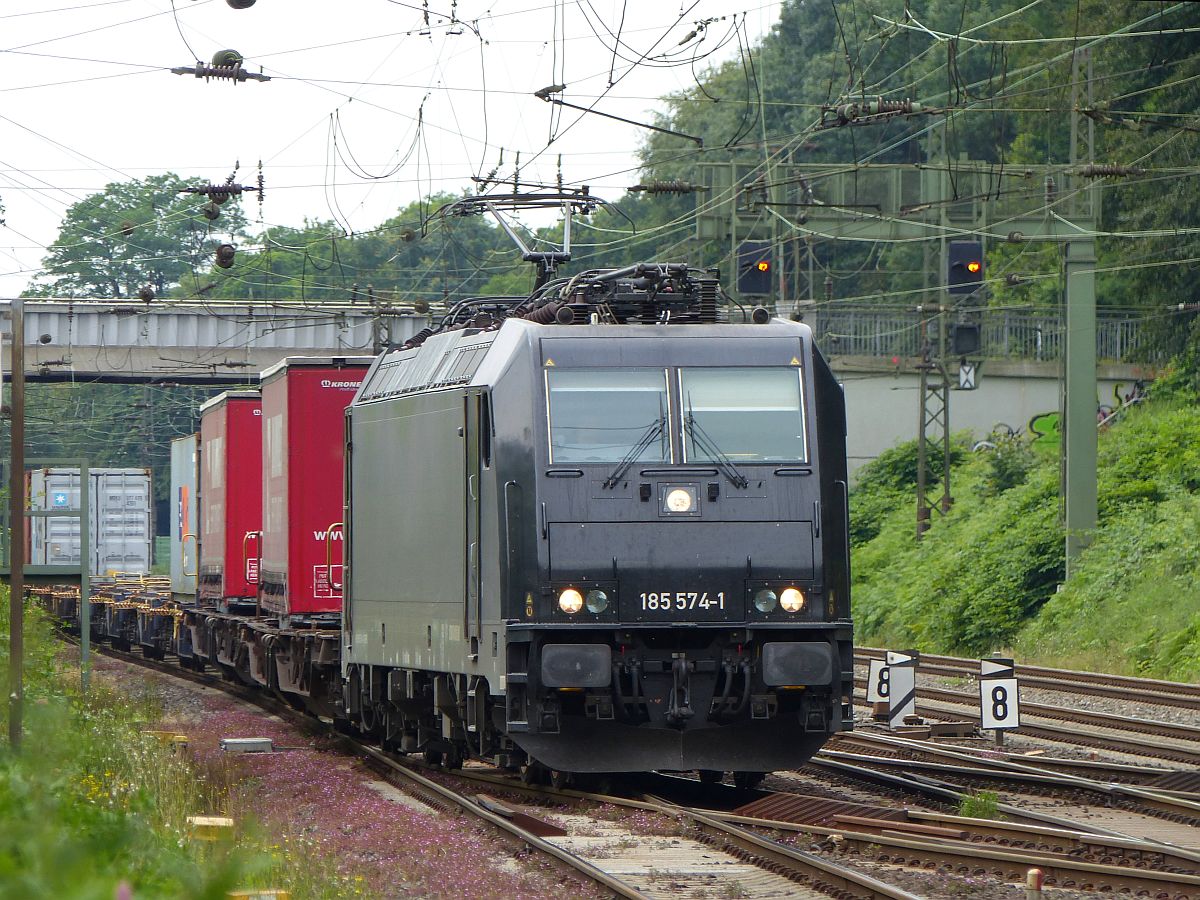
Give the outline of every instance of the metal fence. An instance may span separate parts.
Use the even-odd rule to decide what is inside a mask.
[[[838,356],[915,356],[920,354],[927,335],[935,347],[938,339],[937,322],[927,314],[892,310],[835,310],[823,309],[807,313],[803,318],[814,330],[819,345],[826,354]],[[1055,314],[1028,314],[986,310],[970,317],[969,321],[982,324],[982,357],[1053,361],[1061,358],[1065,347],[1065,327],[1063,318]],[[1097,356],[1102,361],[1134,361],[1143,336],[1141,321],[1129,315],[1100,315],[1097,319]]]

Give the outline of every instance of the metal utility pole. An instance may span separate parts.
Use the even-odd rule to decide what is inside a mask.
[[[947,351],[947,310],[945,281],[948,261],[945,228],[949,223],[946,209],[942,208],[937,214],[942,230],[937,241],[926,240],[922,244],[924,280],[921,310],[935,313],[938,330],[936,356],[931,345],[928,320],[922,320],[922,358],[917,367],[919,375],[918,461],[916,511],[916,538],[918,542],[931,525],[931,508],[928,503],[928,486],[931,479],[930,451],[935,442],[940,441],[942,452],[941,480],[942,496],[939,507],[944,515],[951,507],[950,413],[949,409],[950,385],[945,366]],[[928,157],[932,165],[946,163],[944,128],[934,128],[929,135]],[[923,182],[921,200],[926,202],[939,196],[941,185],[933,186]],[[928,304],[931,292],[935,303]]]
[[[21,746],[23,706],[23,635],[25,504],[24,421],[24,394],[25,390],[23,301],[15,298],[11,303],[12,332],[11,353],[11,373],[9,503],[10,529],[9,552],[10,575],[9,718],[9,743],[14,750]]]
[[[1097,449],[1095,238],[1087,235],[1064,241],[1064,295],[1066,326],[1062,443],[1065,494],[1066,572],[1070,576],[1079,555],[1090,542],[1098,520]],[[1071,116],[1070,163],[1074,171],[1083,163],[1094,164],[1095,122],[1077,112],[1092,105],[1092,64],[1090,51],[1084,48],[1074,55],[1072,69],[1072,107],[1076,112]],[[1099,209],[1099,186],[1094,183],[1081,189],[1094,211]],[[1048,209],[1053,212],[1052,198],[1048,197]],[[1076,175],[1071,179],[1077,183],[1083,179]]]
[[[921,360],[917,367],[919,375],[919,406],[918,437],[916,535],[918,541],[931,526],[931,508],[928,503],[928,485],[931,472],[930,451],[933,445],[940,440],[942,451],[942,496],[939,507],[943,514],[949,511],[952,501],[950,490],[950,436],[949,407],[950,385],[942,358],[934,360],[932,347],[926,339]],[[942,325],[941,358],[945,353],[944,325]],[[938,320],[944,320],[944,310],[937,309]],[[928,327],[926,320],[922,327]]]

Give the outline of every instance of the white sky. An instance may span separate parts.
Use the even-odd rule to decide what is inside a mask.
[[[569,85],[563,99],[587,106],[602,94],[597,110],[649,122],[658,96],[694,85],[690,58],[730,40],[695,70],[738,55],[738,42],[730,32],[735,15],[755,43],[779,16],[778,0],[457,0],[458,28],[446,24],[455,0],[428,0],[432,27],[424,35],[422,0],[259,0],[248,10],[234,10],[223,0],[173,0],[140,0],[5,0],[0,6],[0,196],[7,225],[0,228],[0,298],[16,295],[35,274],[68,206],[107,184],[169,171],[222,182],[239,159],[238,182],[252,183],[261,158],[267,185],[264,225],[301,225],[303,218],[338,219],[353,231],[368,231],[424,192],[470,188],[470,176],[494,168],[504,147],[503,175],[510,175],[519,150],[526,181],[554,182],[560,152],[565,182],[591,184],[594,193],[611,200],[636,181],[634,152],[649,132],[596,116],[562,109],[558,140],[546,150],[554,108],[531,95],[552,82]],[[245,55],[247,69],[273,76],[270,83],[207,82],[168,72],[228,47]],[[613,56],[609,31],[617,32],[624,12],[621,57],[650,56],[649,64],[634,66]],[[340,124],[336,146],[376,179],[363,179],[337,158],[331,125]],[[678,46],[697,21],[720,16],[700,38]],[[256,231],[258,206],[250,199],[244,208]],[[416,120],[423,103],[424,130],[415,142]],[[607,90],[611,70],[619,83]]]

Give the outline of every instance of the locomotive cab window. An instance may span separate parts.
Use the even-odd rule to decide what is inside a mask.
[[[631,454],[634,461],[667,462],[671,461],[670,421],[666,371],[661,369],[583,369],[547,368],[546,375],[551,463],[620,462]]]
[[[803,462],[807,459],[801,376],[799,367],[746,367],[742,368],[684,368],[679,371],[685,462],[720,462],[723,457],[734,462]]]

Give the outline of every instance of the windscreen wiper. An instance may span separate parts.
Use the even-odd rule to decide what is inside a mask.
[[[691,433],[692,439],[696,446],[713,459],[721,473],[737,488],[746,488],[749,484],[749,480],[737,470],[732,461],[719,447],[713,439],[700,425],[696,420],[693,413],[689,396],[689,402],[685,426]]]
[[[605,480],[602,484],[602,488],[609,489],[615,487],[632,465],[655,439],[664,433],[664,416],[660,414],[659,418],[649,424],[619,463],[617,467]]]

